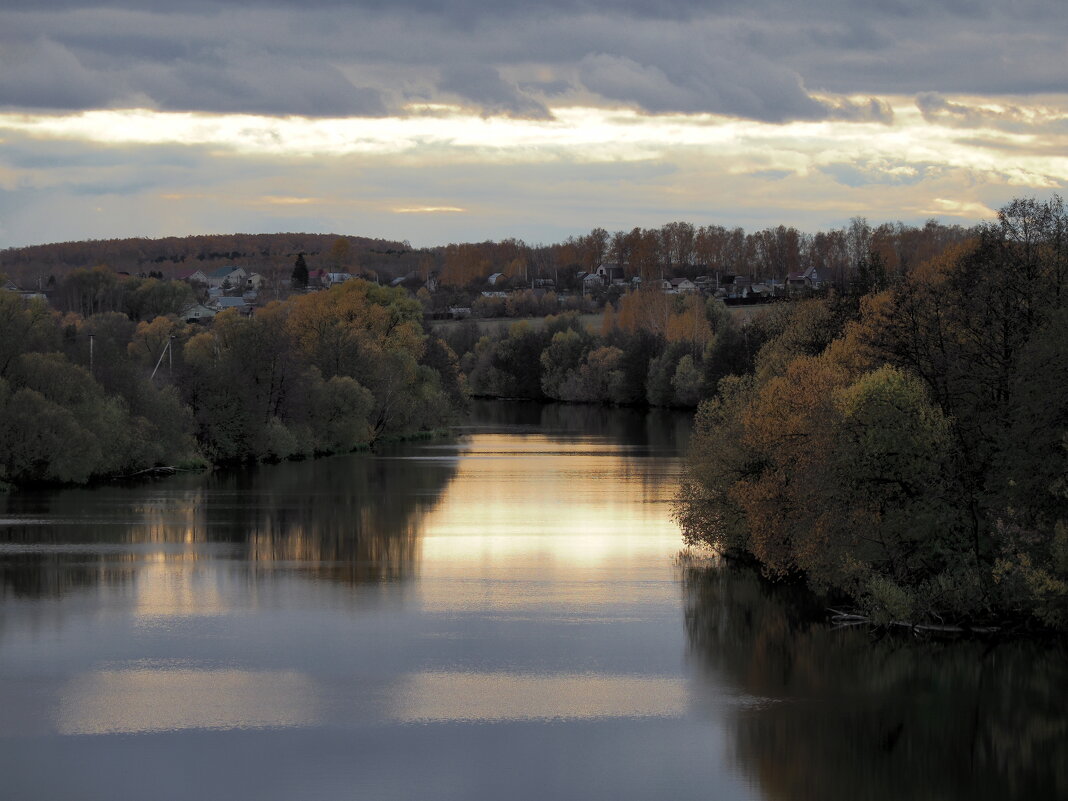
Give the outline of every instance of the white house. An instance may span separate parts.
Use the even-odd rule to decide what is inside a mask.
[[[328,288],[337,284],[343,283],[353,278],[352,274],[340,272],[329,272],[331,273],[326,273],[322,280],[323,285]]]
[[[670,279],[671,286],[674,292],[679,294],[695,292],[697,289],[696,284],[687,278],[683,277]]]
[[[225,287],[227,285],[232,288],[239,288],[244,286],[244,283],[248,275],[243,268],[230,265],[232,266],[222,267],[207,274],[206,281],[210,287]]]
[[[206,322],[215,316],[218,311],[202,304],[194,303],[182,310],[180,317],[188,322]]]

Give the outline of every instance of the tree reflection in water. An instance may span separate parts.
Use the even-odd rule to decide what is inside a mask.
[[[770,586],[749,570],[722,568],[684,568],[685,622],[691,656],[709,682],[755,698],[732,713],[734,755],[739,765],[756,779],[768,798],[796,801],[835,799],[1068,799],[1068,711],[1063,692],[1068,685],[1068,651],[1063,643],[1024,641],[925,641],[897,636],[879,638],[862,629],[834,630],[822,622],[822,605],[796,588]]]
[[[101,585],[119,585],[135,581],[138,568],[149,562],[200,563],[219,558],[248,569],[252,577],[260,570],[299,568],[301,575],[356,584],[399,580],[410,574],[416,561],[420,520],[436,503],[457,469],[455,457],[420,458],[418,447],[367,454],[244,468],[205,475],[182,476],[148,484],[40,491],[21,491],[0,497],[0,597],[30,598],[55,597]]]

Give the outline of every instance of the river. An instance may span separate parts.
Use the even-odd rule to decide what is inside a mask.
[[[670,513],[690,423],[684,414],[480,402],[454,439],[404,444],[373,453],[176,477],[145,484],[0,494],[0,799],[474,799],[1036,799],[1068,797],[1068,653],[1055,642],[924,642],[827,629],[809,600],[734,569],[698,569],[677,560],[682,541]]]

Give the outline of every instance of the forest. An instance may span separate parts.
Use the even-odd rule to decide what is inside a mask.
[[[858,216],[843,227],[809,234],[783,224],[756,231],[676,221],[657,227],[610,232],[600,227],[552,244],[532,244],[513,239],[413,248],[408,244],[348,235],[322,234],[242,234],[61,243],[0,250],[0,271],[26,289],[44,289],[52,283],[61,283],[72,271],[105,265],[113,271],[135,275],[154,272],[167,279],[234,263],[262,274],[273,288],[287,287],[296,255],[305,254],[309,271],[348,272],[381,283],[407,277],[417,284],[434,275],[442,289],[484,288],[488,275],[501,272],[513,286],[530,286],[534,280],[552,281],[557,289],[579,289],[576,273],[594,271],[603,261],[622,265],[626,277],[693,277],[718,271],[762,279],[786,277],[790,273],[818,265],[841,292],[848,289],[856,265],[870,253],[876,253],[891,274],[906,272],[973,234],[972,230],[931,221],[919,227],[892,222],[873,226]]]
[[[405,291],[354,280],[332,290],[271,303],[249,318],[232,311],[221,312],[208,330],[165,315],[138,321],[119,311],[102,311],[87,315],[55,312],[38,299],[28,303],[14,293],[0,291],[0,480],[14,484],[83,483],[95,478],[129,475],[159,465],[175,466],[285,458],[350,451],[382,439],[446,426],[463,402],[464,390],[454,356],[440,340],[424,331],[422,309]]]
[[[968,239],[860,298],[834,296],[797,303],[755,354],[751,368],[724,377],[699,407],[683,496],[676,511],[688,541],[757,560],[767,576],[801,578],[813,588],[850,601],[876,622],[922,621],[936,627],[997,623],[1068,627],[1068,321],[1068,220],[1060,197],[1050,201],[1016,200]]]

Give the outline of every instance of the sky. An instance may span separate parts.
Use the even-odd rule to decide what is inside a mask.
[[[517,237],[532,244],[556,242],[599,226],[614,232],[677,220],[757,229],[782,224],[812,231],[841,226],[854,216],[882,221],[975,223],[1015,197],[1063,194],[1068,174],[1068,8],[1064,0],[702,0],[542,0],[536,3],[507,0],[69,0],[4,0],[0,7],[0,248],[89,238],[295,231],[351,234],[409,241],[416,246]]]

